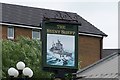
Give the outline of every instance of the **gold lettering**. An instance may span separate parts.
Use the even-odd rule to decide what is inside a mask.
[[[47,33],[55,33],[59,34],[60,32],[60,30],[55,30],[47,29]]]
[[[57,25],[58,29],[66,29],[66,26],[62,25]]]
[[[73,31],[67,31],[61,30],[61,34],[67,34],[74,35],[76,33]]]
[[[66,34],[71,35],[75,35],[75,32],[73,31],[71,31],[59,30],[47,29],[47,33],[49,33],[53,34],[51,33],[56,34],[65,34],[68,35]]]

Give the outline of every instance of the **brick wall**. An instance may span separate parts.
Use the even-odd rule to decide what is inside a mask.
[[[2,39],[2,25],[0,25],[0,39]]]
[[[15,27],[15,38],[18,36],[24,35],[26,37],[32,38],[32,29],[29,28],[25,28]]]
[[[7,39],[7,26],[2,26],[2,39]]]
[[[14,33],[14,38],[18,38],[16,37],[19,36],[24,35],[24,36],[32,38],[32,29],[26,28],[14,27],[14,31],[15,35]],[[3,26],[2,29],[2,37],[3,39],[7,39],[7,26]]]
[[[81,68],[85,67],[99,60],[100,59],[100,55],[101,51],[100,52],[101,48],[101,44],[102,46],[101,42],[101,38],[96,37],[86,36],[80,35],[79,40],[79,52],[78,57],[79,55],[79,59],[81,62]]]
[[[100,52],[102,44],[101,40],[102,42],[101,38],[95,37],[86,36],[80,35],[79,38],[79,60],[82,61],[81,64],[81,68],[85,67],[95,62],[100,59],[100,54],[101,50]],[[15,39],[17,35],[18,36],[23,35],[31,38],[32,38],[32,29],[25,28],[15,27]],[[2,29],[2,37],[3,39],[7,39],[7,26],[4,26]]]

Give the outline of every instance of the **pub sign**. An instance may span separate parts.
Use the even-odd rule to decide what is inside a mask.
[[[43,44],[42,49],[43,47],[42,56],[43,68],[52,69],[77,69],[78,65],[78,57],[77,59],[78,55],[78,25],[73,24],[57,23],[53,23],[47,22],[49,23],[44,23],[42,29],[42,43],[43,41],[42,46]]]

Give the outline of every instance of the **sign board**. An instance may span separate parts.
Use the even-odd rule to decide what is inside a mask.
[[[42,45],[43,50],[42,53],[43,69],[45,68],[49,70],[50,69],[69,69],[73,70],[78,68],[78,57],[77,59],[78,55],[78,25],[72,24],[58,23],[54,23],[48,22],[50,23],[44,23],[42,29],[42,38],[43,44],[42,42],[43,47]]]

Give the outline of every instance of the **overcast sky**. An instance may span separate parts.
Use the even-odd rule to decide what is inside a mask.
[[[118,0],[56,0],[58,1],[54,0],[0,0],[0,2],[2,2],[6,3],[22,5],[27,6],[43,8],[57,10],[72,12],[74,12],[78,14],[92,24],[102,31],[108,35],[108,37],[105,37],[103,40],[103,48],[118,48]]]

